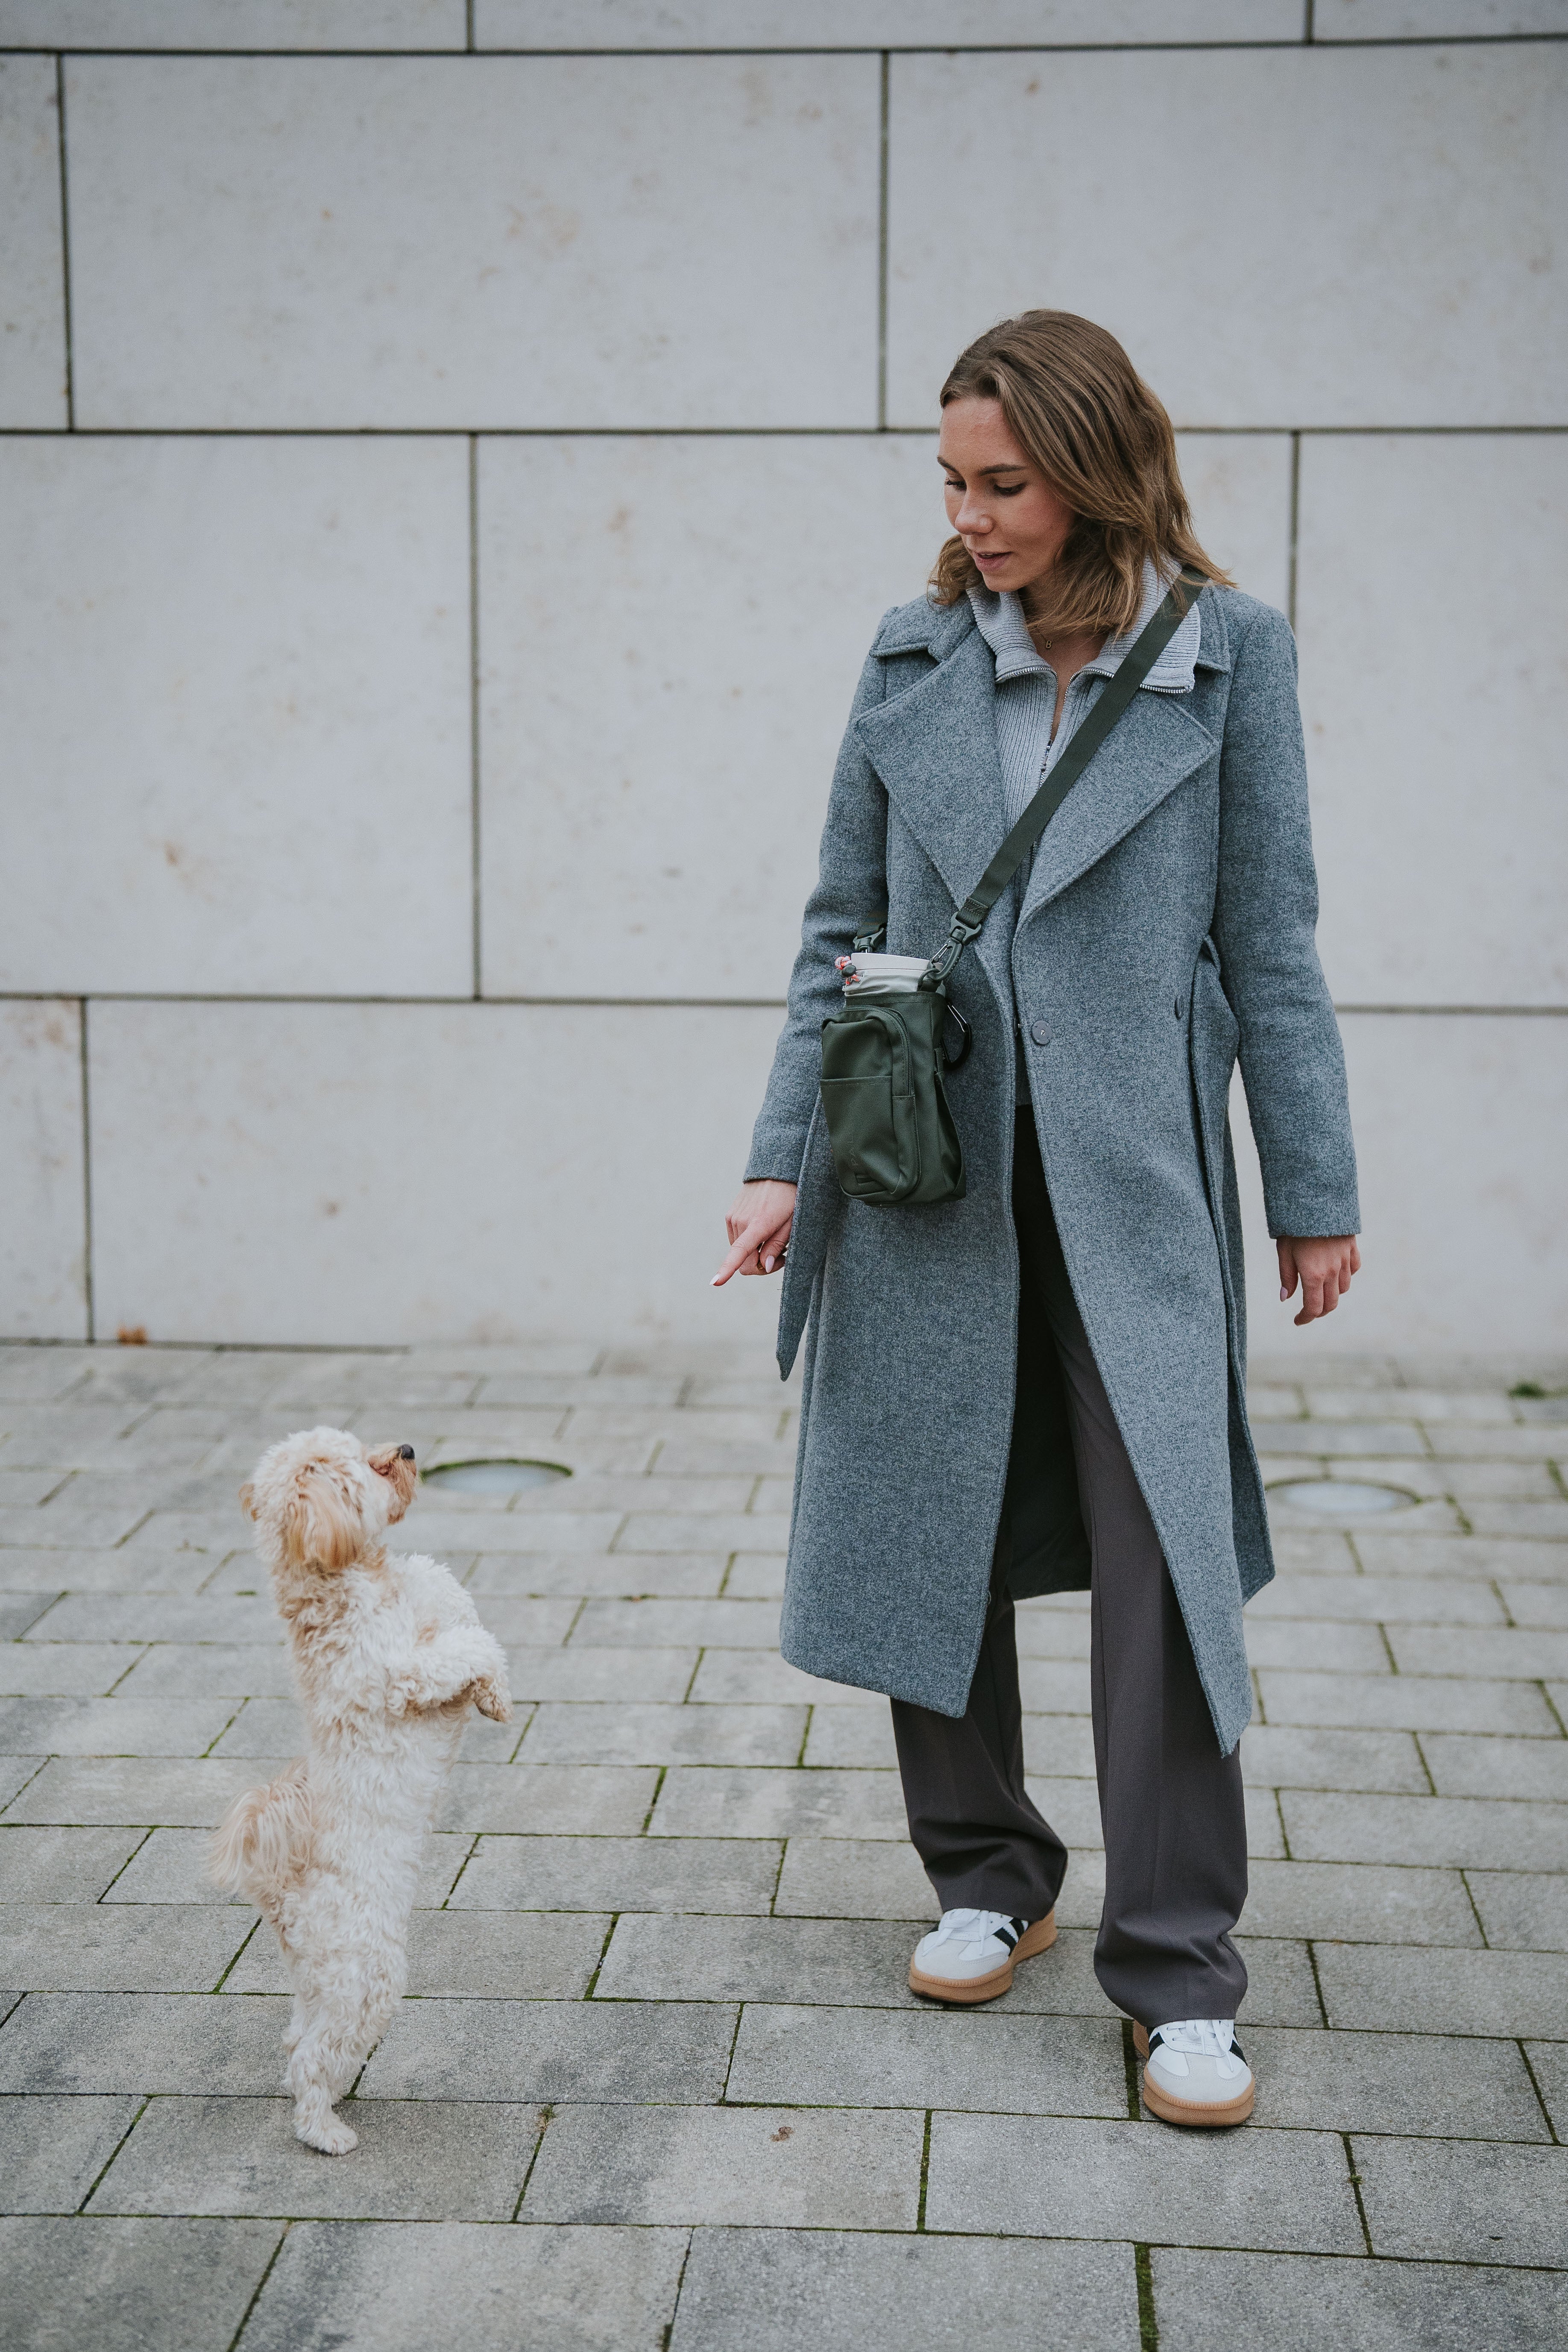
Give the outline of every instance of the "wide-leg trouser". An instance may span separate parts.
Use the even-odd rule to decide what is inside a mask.
[[[1019,1117],[1013,1172],[1022,1281],[1046,1317],[1063,1375],[1091,1564],[1091,1711],[1108,1881],[1094,1968],[1108,1999],[1147,2028],[1191,2017],[1234,2018],[1246,1993],[1247,1971],[1229,1937],[1247,1896],[1247,1843],[1239,1754],[1221,1755],[1171,1578],[1077,1310],[1045,1181],[1031,1112]],[[895,1699],[891,1710],[910,1833],[942,1908],[976,1907],[1036,1920],[1054,1906],[1067,1869],[1067,1849],[1026,1793],[1018,1675],[1005,1521],[994,1569],[990,1607],[966,1715],[958,1720]]]

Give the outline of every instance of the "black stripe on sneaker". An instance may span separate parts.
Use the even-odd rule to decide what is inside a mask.
[[[1147,2041],[1148,2054],[1152,2056],[1155,2049],[1163,2045],[1163,2037],[1160,2030],[1157,2029],[1148,2034]]]
[[[1245,2055],[1239,2043],[1234,2037],[1230,2046],[1230,2053],[1241,2060],[1246,2064]]]
[[[1015,1948],[1021,1931],[1022,1923],[1015,1921],[1007,1925],[999,1926],[994,1932],[997,1940],[1001,1941],[1009,1951]]]

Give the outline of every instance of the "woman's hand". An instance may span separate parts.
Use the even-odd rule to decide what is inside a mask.
[[[744,1183],[726,1218],[727,1233],[732,1246],[713,1280],[713,1286],[721,1286],[737,1272],[747,1275],[768,1274],[781,1269],[796,1205],[797,1186],[776,1180],[759,1180]]]
[[[1363,1263],[1355,1236],[1331,1237],[1279,1237],[1277,1243],[1282,1301],[1289,1299],[1300,1280],[1302,1307],[1293,1320],[1300,1327],[1332,1311]]]

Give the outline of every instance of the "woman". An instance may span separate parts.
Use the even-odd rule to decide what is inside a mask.
[[[1049,1945],[1067,1851],[1025,1793],[1013,1601],[1042,1591],[1089,1587],[1093,1728],[1108,1879],[1095,1969],[1107,1997],[1134,2020],[1148,2106],[1171,2122],[1234,2123],[1251,2113],[1254,2079],[1233,2038],[1247,1974],[1229,1936],[1247,1891],[1238,1738],[1251,1713],[1241,1606],[1273,1573],[1261,1478],[1246,1422],[1241,1237],[1226,1102],[1239,1056],[1286,1297],[1302,1290],[1299,1324],[1332,1310],[1358,1265],[1356,1185],[1340,1040],[1312,940],[1317,906],[1292,637],[1282,616],[1233,589],[1194,539],[1167,415],[1109,333],[1067,313],[1030,311],[973,343],[943,385],[940,455],[951,527],[928,595],[885,615],[865,667],[836,775],[788,1011],[718,1281],[784,1265],[778,1359],[786,1375],[809,1318],[782,1650],[805,1671],[889,1694],[911,1835],[943,1908],[910,1969],[917,1992],[965,2003],[1005,1990],[1017,1960]],[[947,983],[974,1043],[946,1085],[967,1168],[965,1197],[931,1207],[870,1205],[840,1193],[817,1106],[821,1023],[841,1002],[835,961],[885,906],[888,951],[927,956],[1182,569],[1202,578],[1176,630]]]

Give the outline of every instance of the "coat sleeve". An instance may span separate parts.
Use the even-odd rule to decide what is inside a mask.
[[[786,1016],[747,1161],[745,1181],[764,1178],[798,1182],[821,1079],[821,1024],[843,1002],[836,959],[849,952],[855,933],[886,901],[887,794],[858,744],[854,724],[862,712],[884,698],[884,664],[874,655],[868,656],[858,685],[834,775],[820,848],[818,881],[806,904],[801,941],[789,985]]]
[[[1240,1028],[1239,1058],[1261,1169],[1268,1229],[1272,1235],[1322,1236],[1356,1233],[1361,1223],[1342,1042],[1313,939],[1318,908],[1294,639],[1284,616],[1262,606],[1241,636],[1236,651],[1221,759],[1219,855],[1214,932],[1226,992]]]

